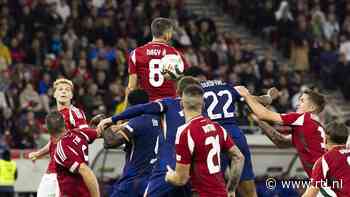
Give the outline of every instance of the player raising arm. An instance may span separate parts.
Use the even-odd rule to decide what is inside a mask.
[[[269,110],[255,100],[246,88],[242,86],[237,86],[235,88],[243,98],[244,96],[246,102],[259,119],[285,125],[291,126],[292,144],[297,150],[304,168],[304,169],[310,178],[312,168],[317,159],[325,152],[325,135],[324,130],[318,120],[318,115],[323,109],[325,105],[325,100],[323,95],[311,90],[304,92],[299,99],[299,102],[297,112],[285,114],[280,114]]]
[[[170,19],[158,17],[152,21],[151,28],[153,39],[151,42],[137,48],[131,52],[128,60],[129,70],[128,68],[129,78],[128,87],[126,91],[126,95],[131,91],[137,88],[145,90],[149,96],[151,101],[166,97],[176,97],[176,85],[175,81],[166,78],[162,73],[161,59],[166,55],[172,54],[181,56],[181,58],[184,64],[184,70],[187,66],[187,63],[182,54],[173,47],[168,44],[172,37],[175,26],[173,22]]]
[[[316,162],[312,171],[311,187],[308,188],[302,197],[314,197],[318,196],[319,192],[327,196],[332,196],[345,197],[349,196],[350,192],[350,166],[349,162],[350,154],[350,150],[345,147],[346,140],[349,133],[346,125],[342,123],[333,122],[328,124],[326,128],[327,146],[328,152],[326,153],[320,158]],[[326,189],[324,188],[329,187]]]
[[[229,183],[234,193],[235,189],[238,184],[240,175],[244,164],[244,156],[234,144],[231,138],[223,128],[219,124],[214,122],[209,119],[202,116],[203,98],[203,89],[199,86],[193,85],[185,88],[181,103],[183,107],[186,121],[186,124],[178,128],[175,144],[176,144],[176,164],[175,171],[168,167],[168,171],[165,177],[166,181],[178,186],[186,184],[189,179],[191,179],[192,188],[201,196],[206,196],[227,197],[228,193],[225,184],[223,173],[221,168],[220,155],[221,151],[227,154],[231,157],[231,170]],[[234,180],[231,178],[237,178]]]
[[[98,135],[92,135],[88,136],[79,129],[75,132],[65,131],[65,123],[63,118],[59,112],[53,111],[48,114],[46,118],[46,123],[48,128],[48,132],[57,140],[57,147],[54,155],[54,159],[57,164],[56,168],[58,181],[60,190],[60,196],[68,196],[91,197],[100,197],[98,183],[96,177],[92,171],[88,166],[88,152],[87,148],[90,141],[95,139]],[[85,128],[86,131],[89,128]]]

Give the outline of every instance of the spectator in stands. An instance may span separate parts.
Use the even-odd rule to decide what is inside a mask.
[[[24,90],[20,93],[20,105],[22,110],[29,111],[27,110],[31,111],[38,112],[42,110],[42,106],[39,94],[36,91],[31,83],[27,83]]]
[[[5,64],[5,65],[0,66],[0,67],[7,68],[8,65],[12,64],[12,61],[11,54],[8,48],[3,42],[3,38],[0,34],[0,57]]]
[[[323,33],[326,39],[329,40],[330,40],[337,36],[340,31],[339,23],[338,22],[334,13],[329,13],[327,19],[323,24],[322,29],[323,29]]]

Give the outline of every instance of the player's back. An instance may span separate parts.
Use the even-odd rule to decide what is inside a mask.
[[[198,116],[178,129],[176,144],[182,143],[180,141],[186,138],[190,151],[192,151],[192,159],[191,182],[193,188],[198,192],[200,197],[207,196],[227,196],[227,192],[225,188],[225,183],[220,164],[220,152],[226,150],[228,148],[226,142],[229,137],[224,129],[219,124],[208,119],[202,116]],[[177,158],[178,163],[182,158]],[[179,154],[177,157],[181,157]]]
[[[210,80],[201,82],[201,85],[204,91],[204,103],[205,101],[204,109],[205,107],[204,114],[210,119],[218,122],[223,125],[224,124],[235,124],[235,104],[241,97],[234,88],[225,82],[218,80]]]
[[[336,193],[338,197],[345,197],[349,196],[350,192],[350,175],[349,177],[350,171],[349,159],[350,157],[350,150],[343,146],[336,146],[330,150],[320,158],[321,165],[315,165],[315,168],[322,167],[322,170],[315,170],[318,172],[318,176],[327,181],[328,186],[332,188],[332,190]],[[324,178],[324,173],[326,175]],[[314,178],[314,171],[313,176]],[[318,180],[318,178],[315,179]]]
[[[129,59],[129,74],[137,74],[138,80],[138,86],[147,92],[151,101],[162,98],[169,97],[176,97],[176,85],[174,81],[170,80],[165,80],[164,76],[161,73],[160,62],[161,64],[161,58],[169,54],[177,54],[182,56],[176,49],[164,43],[158,42],[150,42],[146,44],[137,48],[131,52]],[[186,61],[182,58],[185,64]]]
[[[56,151],[54,158],[57,163],[56,167],[57,173],[57,178],[59,183],[60,193],[61,196],[75,196],[90,197],[89,192],[81,176],[78,172],[79,166],[83,163],[88,164],[88,139],[83,134],[76,132],[67,132],[57,144]]]
[[[146,185],[146,180],[152,171],[153,165],[156,160],[156,155],[155,151],[156,146],[157,138],[161,131],[160,127],[160,123],[159,116],[153,115],[142,115],[135,118],[130,119],[126,127],[130,129],[132,134],[132,138],[130,142],[126,144],[125,150],[126,152],[125,165],[123,170],[123,174],[119,181],[119,188],[125,187],[126,188],[130,188],[128,185],[133,182],[134,187],[143,187],[136,184],[138,180],[139,184],[144,180],[144,188]]]

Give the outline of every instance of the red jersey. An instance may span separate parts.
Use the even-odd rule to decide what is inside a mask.
[[[294,113],[290,113],[281,115],[282,120],[284,125],[292,126],[292,142],[295,147],[297,151],[305,171],[310,178],[312,172],[312,168],[317,159],[322,156],[325,152],[325,133],[323,128],[319,122],[318,122],[316,117],[310,113],[298,113],[292,112]]]
[[[312,173],[311,184],[316,187],[320,188],[326,185],[332,189],[338,197],[348,197],[350,193],[350,175],[349,177],[350,171],[350,150],[343,146],[336,146],[323,155],[322,157],[318,159],[314,166]]]
[[[79,109],[72,105],[68,108],[64,108],[59,111],[62,116],[63,116],[65,123],[66,130],[70,130],[76,128],[87,128],[88,126],[86,118],[84,113],[83,110]],[[50,156],[50,161],[48,166],[47,173],[56,173],[55,166],[55,162],[53,158],[56,149],[56,145],[57,144],[53,143],[53,139],[51,137],[50,142],[49,152]]]
[[[227,193],[223,173],[221,170],[220,159],[220,153],[229,149],[234,146],[233,141],[224,129],[219,124],[208,119],[202,116],[193,119],[186,124],[178,128],[175,144],[176,144],[176,159],[177,163],[192,165],[191,172],[191,183],[194,190],[197,191],[200,197],[227,197]]]
[[[60,196],[65,197],[71,197],[75,196],[84,197],[89,197],[90,195],[88,189],[85,184],[82,177],[78,172],[79,170],[79,166],[83,163],[88,164],[88,144],[94,140],[97,137],[95,129],[85,128],[83,129],[74,129],[73,131],[69,131],[58,141],[56,149],[54,156],[54,160],[56,163],[57,178],[58,180],[60,191]],[[92,134],[88,137],[86,133]]]
[[[175,81],[171,80],[165,80],[164,76],[161,73],[161,69],[159,65],[161,61],[161,58],[168,54],[177,54],[181,56],[184,63],[185,70],[188,66],[188,65],[183,55],[173,47],[161,42],[150,42],[137,48],[130,54],[128,62],[129,68],[129,74],[136,74],[138,78],[138,86],[147,92],[151,101],[159,99],[166,97],[176,97],[176,85]]]

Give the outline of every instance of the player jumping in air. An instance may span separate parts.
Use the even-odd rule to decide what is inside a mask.
[[[180,55],[184,64],[184,68],[187,69],[187,63],[182,54],[173,47],[168,44],[172,38],[173,32],[175,27],[173,22],[169,19],[159,17],[161,18],[156,18],[152,21],[151,28],[153,39],[152,41],[144,45],[137,48],[130,53],[128,64],[129,66],[128,73],[129,71],[129,81],[127,90],[126,95],[132,90],[139,88],[145,90],[149,96],[150,101],[167,97],[176,97],[176,83],[172,80],[166,78],[162,73],[162,69],[160,66],[162,56],[163,57],[166,55],[173,54]]]
[[[203,98],[204,93],[201,87],[197,85],[193,85],[185,88],[181,101],[183,107],[186,120],[186,124],[178,128],[175,144],[176,144],[176,164],[175,171],[169,167],[165,179],[172,184],[177,185],[185,185],[190,178],[191,185],[194,192],[199,194],[200,197],[227,197],[228,193],[225,182],[223,172],[220,165],[221,153],[227,154],[231,160],[231,166],[240,166],[237,172],[233,170],[230,173],[231,176],[240,176],[244,163],[244,157],[225,130],[218,123],[214,122],[209,119],[202,116]]]

